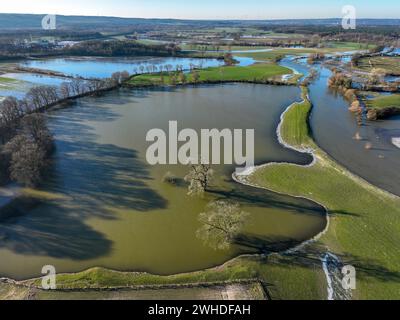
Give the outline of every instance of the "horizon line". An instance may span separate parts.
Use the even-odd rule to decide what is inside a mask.
[[[190,21],[271,21],[294,20],[341,20],[343,17],[307,18],[258,18],[254,19],[238,18],[188,18],[152,17],[129,17],[109,15],[88,15],[66,14],[42,13],[27,13],[5,12],[0,12],[0,14],[21,15],[30,15],[45,16],[49,14],[53,14],[57,16],[72,17],[99,17],[106,18],[129,19],[157,20],[167,20]],[[383,18],[375,17],[360,17],[356,20],[400,20],[400,18],[388,17]]]

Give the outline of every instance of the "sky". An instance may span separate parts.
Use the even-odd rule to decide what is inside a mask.
[[[279,0],[176,0],[1,0],[0,13],[26,13],[49,14],[76,15],[105,16],[150,18],[204,19],[274,19],[329,18],[342,16],[341,10],[344,5],[352,5],[357,9],[357,18],[400,18],[400,0],[394,0]]]

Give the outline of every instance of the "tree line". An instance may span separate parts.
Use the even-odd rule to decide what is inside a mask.
[[[63,82],[59,88],[52,86],[37,86],[33,87],[28,91],[23,99],[18,99],[14,97],[7,97],[0,104],[0,182],[4,183],[11,180],[30,187],[34,186],[40,183],[42,175],[49,163],[49,159],[53,150],[53,138],[51,133],[47,126],[46,119],[42,112],[48,107],[56,104],[64,100],[89,94],[96,94],[117,87],[130,77],[127,71],[113,73],[111,78],[106,79],[86,81],[81,79],[74,79],[69,82]]]
[[[132,40],[112,40],[110,41],[94,40],[83,41],[72,45],[61,47],[51,43],[42,44],[38,43],[23,44],[16,42],[5,42],[3,38],[3,45],[0,46],[0,58],[7,58],[14,57],[54,55],[55,56],[61,55],[84,56],[141,56],[149,55],[158,56],[175,56],[181,49],[174,43],[148,45]]]

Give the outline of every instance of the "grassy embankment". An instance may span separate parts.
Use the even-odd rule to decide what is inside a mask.
[[[261,168],[248,179],[252,184],[278,192],[308,198],[322,204],[328,209],[331,221],[329,229],[318,242],[317,256],[322,245],[342,258],[345,263],[355,266],[357,270],[357,289],[355,293],[355,298],[364,299],[400,299],[400,256],[399,252],[400,234],[400,198],[391,195],[373,186],[353,175],[336,163],[315,144],[309,132],[307,121],[311,109],[311,105],[307,99],[302,103],[295,104],[286,112],[281,129],[281,134],[284,141],[290,145],[305,150],[313,150],[317,162],[311,168],[289,164],[273,164]],[[307,249],[312,251],[316,244]],[[300,285],[296,290],[304,290]]]
[[[373,57],[366,57],[361,59],[358,63],[358,68],[364,71],[368,71],[368,72],[372,71],[372,69],[376,68],[385,70],[387,74],[400,75],[400,57],[394,56],[377,56]]]
[[[262,286],[259,282],[240,283],[229,285],[199,286],[195,287],[175,288],[146,288],[142,289],[132,288],[124,288],[117,290],[72,290],[60,291],[62,290],[52,291],[40,290],[36,288],[27,286],[17,286],[11,283],[0,283],[0,300],[23,300],[27,299],[44,300],[126,300],[178,300],[190,298],[197,300],[225,300],[229,299],[248,300],[262,300],[266,299],[265,293]]]
[[[235,82],[236,81],[262,82],[270,80],[285,74],[291,74],[293,70],[273,64],[267,64],[256,64],[248,67],[234,66],[230,66],[216,67],[198,70],[199,78],[196,83]],[[173,84],[170,73],[164,72],[163,73],[145,74],[132,77],[130,81],[126,84],[134,86],[148,86],[169,85]],[[186,79],[185,83],[195,83],[192,73],[186,75]],[[182,81],[179,76],[175,78],[176,84],[182,84]]]
[[[372,99],[368,99],[364,101],[368,110],[368,115],[373,114],[375,119],[383,119],[387,118],[391,116],[398,115],[400,114],[400,94],[394,94],[390,95],[379,95]]]
[[[313,266],[303,264],[301,257],[286,257],[278,255],[273,255],[265,258],[257,255],[243,256],[232,260],[222,266],[201,271],[168,276],[161,276],[144,273],[126,272],[120,272],[99,268],[94,268],[83,272],[72,274],[58,274],[57,279],[57,291],[51,292],[43,292],[37,288],[42,284],[40,279],[25,280],[18,285],[13,285],[0,283],[0,299],[9,298],[17,298],[21,295],[27,295],[29,291],[25,286],[29,287],[31,291],[34,290],[36,297],[57,298],[62,291],[64,298],[72,298],[81,292],[83,297],[82,290],[96,289],[104,293],[104,297],[109,296],[109,289],[116,288],[120,291],[125,289],[153,290],[155,298],[165,299],[165,290],[177,290],[176,295],[182,294],[181,298],[191,299],[197,297],[196,291],[202,287],[207,288],[206,284],[212,287],[219,286],[233,282],[258,279],[264,283],[264,287],[272,299],[326,299],[326,289],[321,284],[324,280],[319,263]],[[141,293],[131,292],[131,298],[140,297]],[[188,284],[193,286],[194,292],[188,288],[184,289]],[[255,298],[259,298],[259,292],[250,295]]]
[[[280,57],[288,55],[300,56],[315,53],[321,53],[330,54],[350,51],[359,50],[364,50],[367,48],[367,44],[360,44],[348,42],[333,42],[331,43],[326,43],[323,47],[319,48],[274,48],[272,51],[262,52],[238,53],[237,56],[250,57],[258,61],[273,61]],[[374,47],[373,45],[368,45],[369,50]]]
[[[13,86],[11,85],[13,85],[19,82],[17,80],[5,77],[1,77],[0,75],[0,88],[9,88]]]
[[[395,94],[391,95],[380,95],[377,97],[366,101],[367,107],[372,108],[378,109],[382,109],[390,107],[396,107],[400,109],[400,94]]]

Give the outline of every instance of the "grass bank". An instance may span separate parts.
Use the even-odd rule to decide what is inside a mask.
[[[203,287],[212,287],[224,285],[253,283],[257,281],[261,282],[267,297],[274,300],[301,299],[324,299],[326,290],[321,284],[323,280],[323,275],[317,263],[314,268],[304,264],[301,257],[288,257],[277,255],[272,255],[267,257],[256,255],[237,257],[221,266],[201,271],[168,276],[161,276],[144,273],[126,272],[121,272],[100,268],[93,268],[83,272],[71,274],[61,274],[57,276],[57,291],[46,293],[46,298],[54,298],[61,292],[68,292],[71,297],[78,292],[94,290],[106,293],[111,290],[116,290],[120,291],[125,289],[146,290],[160,290],[159,295],[163,295],[162,290],[178,290]],[[22,291],[24,287],[33,288],[40,287],[41,279],[33,279],[12,284],[7,283],[7,285],[0,282],[0,299],[5,295],[10,297]],[[189,289],[181,298],[189,299],[196,298]]]
[[[245,57],[250,57],[258,61],[273,61],[280,57],[288,55],[300,56],[314,53],[318,53],[331,54],[350,51],[361,50],[365,50],[367,46],[366,44],[361,45],[359,44],[347,42],[334,42],[325,44],[325,47],[317,48],[283,48],[279,47],[267,52],[255,52],[239,53],[234,55]],[[374,46],[368,44],[368,48],[373,48]]]
[[[366,100],[366,103],[367,107],[371,108],[380,109],[391,107],[396,107],[400,109],[400,94],[393,94],[391,95],[381,95],[375,98],[368,100]]]
[[[362,70],[370,72],[375,68],[379,69],[383,69],[387,74],[400,75],[400,57],[396,56],[376,56],[372,57],[365,57],[361,59],[358,63],[358,68]]]
[[[400,256],[399,252],[400,234],[400,199],[371,185],[352,174],[336,163],[314,143],[309,130],[308,119],[312,107],[304,92],[304,101],[291,106],[284,115],[280,131],[281,137],[284,142],[304,152],[313,152],[315,159],[313,165],[307,167],[290,164],[271,164],[261,167],[247,179],[250,184],[277,192],[310,199],[324,205],[328,209],[330,217],[330,227],[318,242],[307,249],[304,255],[311,259],[319,257],[324,250],[329,250],[339,256],[345,264],[350,264],[357,268],[357,289],[354,293],[354,298],[363,299],[400,299]],[[305,290],[300,285],[296,290]]]
[[[367,116],[369,120],[385,119],[395,115],[400,115],[400,94],[392,94],[390,95],[379,95],[373,99],[369,99],[365,100],[365,102],[368,112]]]

